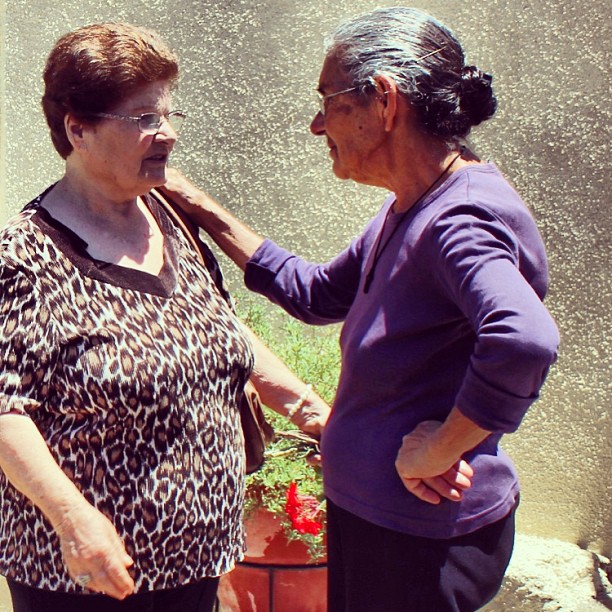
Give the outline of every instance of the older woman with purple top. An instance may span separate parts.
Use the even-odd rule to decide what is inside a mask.
[[[519,489],[515,467],[498,445],[503,434],[515,432],[529,406],[535,401],[558,348],[558,330],[542,302],[549,282],[543,241],[525,204],[492,163],[481,161],[465,140],[472,127],[491,117],[497,109],[489,75],[465,62],[462,47],[450,31],[429,15],[411,8],[386,8],[359,16],[339,26],[329,40],[319,82],[320,109],[310,126],[313,134],[326,138],[335,176],[387,189],[391,194],[360,236],[328,264],[312,264],[257,235],[177,173],[168,184],[197,221],[244,271],[246,283],[306,323],[321,324],[342,321],[342,370],[336,399],[322,438],[323,469],[328,508],[329,609],[335,612],[474,611],[495,597],[512,552]]]

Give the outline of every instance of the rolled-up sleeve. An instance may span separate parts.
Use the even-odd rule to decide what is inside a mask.
[[[528,280],[529,276],[546,277],[545,270],[534,274],[533,265],[546,265],[543,255],[539,258],[527,251],[521,238],[487,209],[472,206],[457,207],[435,221],[432,249],[436,250],[439,258],[440,280],[445,290],[467,318],[475,335],[475,343],[468,369],[456,398],[456,404],[462,413],[481,427],[490,431],[505,433],[516,431],[529,406],[536,400],[550,367],[556,359],[559,342],[558,329],[543,302],[545,286],[532,286]]]

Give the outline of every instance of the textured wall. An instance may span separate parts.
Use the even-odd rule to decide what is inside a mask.
[[[547,303],[561,327],[563,343],[560,359],[549,378],[541,401],[534,406],[520,430],[504,442],[521,471],[524,492],[518,527],[524,532],[559,538],[611,552],[610,427],[610,230],[609,197],[604,190],[609,157],[610,94],[609,81],[611,4],[606,0],[529,0],[447,1],[413,2],[431,12],[454,28],[466,46],[469,61],[493,72],[501,105],[492,122],[476,131],[474,141],[482,155],[495,160],[533,208],[549,250],[552,284]],[[325,258],[339,250],[383,201],[382,191],[339,181],[332,176],[326,146],[308,133],[308,124],[317,106],[311,95],[320,68],[322,35],[344,17],[382,4],[363,0],[271,0],[262,3],[243,0],[131,0],[86,0],[48,4],[34,0],[6,0],[5,50],[2,109],[0,183],[4,215],[15,212],[60,174],[63,166],[51,146],[39,105],[43,62],[55,39],[68,30],[93,21],[124,20],[154,27],[170,40],[181,59],[183,75],[176,105],[190,113],[173,161],[261,231],[312,258]]]

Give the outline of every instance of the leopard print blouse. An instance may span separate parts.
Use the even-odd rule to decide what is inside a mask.
[[[244,456],[237,402],[252,368],[252,350],[232,310],[216,283],[216,262],[204,270],[182,234],[150,197],[148,203],[165,236],[164,266],[158,276],[94,260],[86,253],[86,244],[39,205],[47,191],[26,207],[0,232],[0,413],[17,412],[33,419],[59,465],[89,501],[112,521],[136,564],[130,569],[138,591],[170,588],[228,572],[242,556],[243,536],[241,521],[244,481]],[[69,577],[61,557],[59,541],[41,512],[9,484],[0,470],[0,573],[18,582],[42,589],[69,592],[83,591]]]

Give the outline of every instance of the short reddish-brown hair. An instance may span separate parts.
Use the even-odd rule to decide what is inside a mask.
[[[64,160],[71,153],[72,147],[66,135],[64,121],[66,114],[71,113],[80,120],[96,123],[99,119],[91,117],[92,113],[107,112],[147,84],[162,80],[175,84],[178,79],[178,63],[175,55],[157,33],[147,28],[123,23],[104,23],[84,26],[60,38],[49,55],[44,72],[45,91],[42,100],[43,109],[55,148]]]

